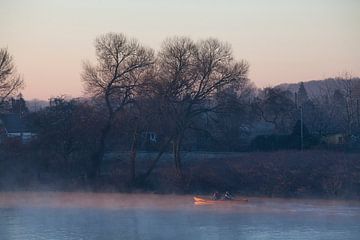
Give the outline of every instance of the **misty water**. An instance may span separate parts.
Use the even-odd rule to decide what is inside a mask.
[[[105,194],[83,193],[0,193],[0,240],[33,240],[82,239],[86,240],[99,239],[203,239],[211,240],[216,239],[352,239],[360,239],[360,203],[355,201],[302,200],[256,198],[250,198],[248,203],[233,203],[199,206],[193,205],[192,196],[161,195],[143,194]]]

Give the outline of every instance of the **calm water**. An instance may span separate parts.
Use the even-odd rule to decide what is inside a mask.
[[[337,239],[360,239],[360,202],[302,200],[263,199],[251,198],[248,204],[230,204],[218,206],[194,206],[190,196],[127,195],[123,194],[93,194],[45,193],[0,193],[0,240],[33,240],[82,239],[86,240],[99,239],[202,239],[210,240],[215,239],[322,239],[326,240]]]

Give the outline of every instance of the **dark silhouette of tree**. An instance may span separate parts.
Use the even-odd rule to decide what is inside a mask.
[[[301,106],[308,101],[309,101],[309,98],[303,82],[301,82],[297,93],[297,105],[300,106]]]
[[[296,118],[296,106],[294,102],[291,97],[292,96],[290,92],[282,90],[278,88],[265,88],[260,96],[257,100],[256,107],[264,121],[268,122],[273,124],[275,128],[278,133],[288,133],[293,123]]]
[[[89,62],[84,64],[84,70],[82,76],[86,91],[93,96],[101,99],[105,103],[106,109],[105,113],[107,120],[102,128],[98,145],[92,157],[92,170],[89,174],[93,179],[98,175],[101,163],[105,150],[106,140],[115,119],[118,114],[123,110],[125,106],[129,104],[133,101],[137,88],[142,85],[142,81],[149,67],[153,62],[153,51],[140,45],[137,40],[127,38],[124,34],[108,33],[97,38],[95,42],[95,46],[97,58],[97,64],[92,66]]]
[[[100,112],[96,110],[94,106],[76,99],[72,99],[68,100],[61,96],[51,99],[51,105],[37,112],[30,113],[32,127],[38,135],[37,140],[38,147],[48,153],[53,153],[53,159],[47,160],[57,167],[59,173],[69,175],[73,172],[86,172],[90,164],[85,159],[89,158],[91,154],[91,150],[96,146],[96,137],[99,133],[99,128],[102,122]]]
[[[354,78],[351,74],[346,72],[340,76],[336,77],[336,80],[338,83],[341,91],[344,96],[345,100],[345,104],[343,107],[345,111],[345,118],[344,120],[346,124],[346,133],[349,137],[350,136],[352,135],[356,127],[356,122],[358,107],[358,102],[356,101],[356,97],[357,97],[355,93],[356,87],[357,87],[355,83],[356,78]]]
[[[10,54],[6,48],[2,48],[1,50],[0,48],[0,109],[4,103],[8,98],[13,96],[15,94],[24,86],[24,82],[23,80],[17,72],[14,62],[13,58]]]
[[[163,98],[163,109],[166,113],[173,124],[173,128],[171,134],[175,166],[178,176],[183,177],[180,151],[186,132],[194,123],[195,119],[205,113],[213,111],[217,107],[210,103],[216,92],[231,85],[235,87],[247,80],[248,64],[244,61],[237,62],[233,59],[231,48],[228,44],[224,43],[212,38],[195,43],[191,39],[183,37],[176,37],[165,40],[158,55],[158,67],[157,88],[158,94]]]
[[[291,133],[287,142],[287,145],[288,143],[290,149],[301,149],[301,122],[302,121],[298,120],[295,125]],[[310,133],[310,132],[306,125],[304,123],[303,128],[303,148],[308,149],[319,144],[320,140],[319,136],[316,136]]]
[[[21,93],[15,98],[11,98],[11,112],[16,113],[22,115],[28,112],[29,111],[26,105],[26,102],[23,97]]]
[[[250,82],[244,83],[239,89],[231,88],[231,87],[218,92],[216,95],[216,101],[218,108],[213,114],[209,115],[208,126],[208,131],[217,143],[212,149],[219,147],[228,151],[236,151],[241,149],[245,144],[244,140],[250,132],[252,124],[259,118],[253,108],[253,102],[255,95],[255,88]]]
[[[301,132],[301,122],[302,121],[298,120],[295,125],[293,129],[291,135],[293,136],[297,136],[295,137],[300,138]],[[303,124],[303,133],[304,137],[308,137],[310,134],[308,129],[305,124],[304,126]]]

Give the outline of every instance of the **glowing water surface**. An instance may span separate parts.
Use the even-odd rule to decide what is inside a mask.
[[[219,239],[330,239],[360,239],[360,203],[345,201],[308,200],[301,200],[250,198],[247,204],[222,204],[203,206],[194,206],[191,196],[160,195],[142,194],[106,194],[84,193],[0,193],[0,240],[58,240],[82,239],[86,240],[141,239],[204,239],[208,240]]]

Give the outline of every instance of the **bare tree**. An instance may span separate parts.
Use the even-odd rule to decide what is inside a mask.
[[[2,48],[1,50],[0,48],[0,108],[6,100],[7,99],[15,94],[24,86],[24,82],[23,80],[17,72],[14,62],[13,57],[11,56],[6,48]]]
[[[134,39],[128,39],[124,34],[108,33],[97,38],[95,42],[95,46],[97,58],[97,64],[93,65],[89,63],[84,63],[84,70],[82,74],[82,79],[85,85],[86,92],[95,97],[98,97],[103,100],[106,106],[106,121],[102,129],[98,147],[94,153],[92,159],[92,168],[90,176],[95,177],[98,173],[104,153],[106,140],[115,118],[123,109],[127,105],[132,102],[138,87],[142,84],[142,80],[146,74],[148,68],[153,62],[153,51],[142,46]]]
[[[210,119],[206,121],[209,136],[213,137],[216,142],[216,146],[229,151],[235,151],[240,149],[244,144],[244,140],[248,135],[252,125],[259,117],[254,110],[255,88],[249,81],[238,89],[230,88],[225,89],[217,93],[216,100],[219,107],[214,114],[208,115]]]
[[[291,93],[287,91],[282,90],[278,88],[271,88],[269,87],[264,89],[257,100],[256,107],[264,121],[268,122],[273,124],[277,132],[282,133],[290,132],[289,131],[293,125],[296,118],[296,108],[295,104],[291,98]]]
[[[185,134],[198,116],[216,109],[215,105],[211,103],[216,92],[230,85],[236,86],[247,80],[248,64],[244,61],[235,61],[233,57],[230,45],[211,38],[195,43],[190,39],[185,37],[175,37],[166,40],[163,44],[160,53],[158,54],[159,74],[157,79],[158,85],[158,92],[163,98],[163,109],[174,124],[174,126],[171,137],[173,144],[173,148],[175,167],[178,175],[182,177],[182,171],[180,151]]]
[[[346,113],[345,108],[346,103],[345,96],[342,89],[341,85],[337,81],[335,88],[325,81],[323,86],[321,86],[319,95],[313,98],[312,101],[317,109],[316,114],[312,114],[311,118],[314,128],[315,132],[318,132],[320,135],[325,134],[340,132],[346,132],[347,127],[345,126],[347,121]],[[331,119],[331,121],[328,120]]]
[[[354,77],[349,73],[346,72],[335,78],[345,98],[345,104],[346,120],[345,118],[346,126],[346,132],[349,137],[353,134],[353,129],[355,125],[356,119],[356,100],[355,100],[353,91],[354,89]]]

